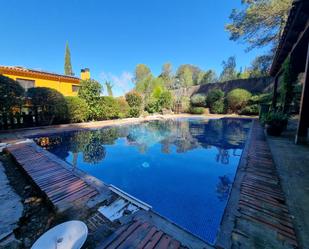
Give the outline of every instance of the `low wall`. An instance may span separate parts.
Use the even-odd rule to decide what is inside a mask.
[[[262,78],[241,79],[224,82],[212,83],[200,85],[193,86],[186,89],[186,90],[182,88],[180,89],[173,90],[173,91],[176,96],[184,96],[184,95],[189,97],[197,93],[206,94],[211,90],[215,88],[218,88],[227,93],[232,90],[236,88],[242,88],[247,90],[254,94],[263,93],[271,91],[273,86],[273,78],[271,77],[260,77]]]

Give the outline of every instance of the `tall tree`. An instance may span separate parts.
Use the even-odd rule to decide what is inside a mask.
[[[218,81],[218,78],[215,71],[210,69],[205,72],[204,71],[203,77],[199,83],[199,84],[203,84],[214,83]]]
[[[65,75],[68,75],[73,76],[74,74],[72,69],[71,60],[71,55],[69,47],[68,42],[66,43],[65,56],[65,63],[64,67]]]
[[[112,90],[113,86],[112,83],[108,81],[105,82],[105,83],[108,95],[109,96],[111,96],[112,98],[113,94]]]
[[[188,68],[186,67],[183,72],[180,76],[179,81],[180,79],[181,85],[181,86],[186,88],[192,86],[193,84],[193,75],[192,71]]]
[[[248,50],[254,49],[271,45],[274,49],[278,44],[279,38],[282,32],[293,0],[242,0],[243,7],[239,10],[233,9],[230,17],[231,23],[227,24],[226,28],[230,33],[230,39],[236,41],[241,40],[248,44]]]
[[[187,64],[185,64],[178,67],[176,74],[176,78],[181,79],[182,76],[185,70],[186,69],[190,71],[192,75],[192,84],[198,84],[198,80],[200,72],[203,71],[198,67],[193,65]]]
[[[236,64],[236,60],[235,56],[232,56],[227,59],[227,61],[222,61],[223,70],[220,76],[220,80],[221,82],[226,81],[233,80],[237,78]]]
[[[164,63],[162,67],[162,71],[159,77],[163,79],[164,84],[166,88],[170,89],[172,84],[173,79],[172,68],[172,64],[170,63]]]
[[[136,66],[135,73],[135,78],[134,76],[135,83],[137,83],[144,80],[145,79],[150,76],[151,76],[151,71],[149,67],[147,65],[143,64],[139,64]]]
[[[252,77],[258,77],[267,76],[268,74],[268,69],[269,69],[271,65],[272,57],[271,55],[263,55],[255,58],[251,63],[251,65],[249,69],[248,70],[251,78]]]

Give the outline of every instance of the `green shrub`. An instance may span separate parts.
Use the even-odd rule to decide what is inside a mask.
[[[207,95],[207,103],[208,107],[212,108],[211,107],[214,102],[215,102],[224,98],[224,92],[222,90],[218,89],[213,89],[209,91]]]
[[[191,96],[191,105],[197,107],[205,107],[206,105],[206,96],[202,94],[193,94],[195,95]]]
[[[210,109],[210,113],[215,114],[224,114],[225,112],[225,108],[224,99],[220,99],[216,101],[211,104]]]
[[[213,89],[208,92],[206,102],[207,100],[207,106],[209,107],[210,113],[215,114],[220,114],[225,113],[224,94],[224,93],[222,90],[218,89]]]
[[[99,106],[99,120],[114,119],[119,117],[120,111],[120,107],[118,101],[114,98],[110,96],[102,96],[104,97],[100,97]]]
[[[1,112],[5,113],[9,113],[13,107],[18,107],[22,104],[24,93],[24,89],[14,80],[8,77],[1,75],[0,76],[0,114]]]
[[[135,91],[130,91],[132,92],[127,93],[125,96],[127,102],[131,108],[141,108],[142,104],[142,97],[139,93]]]
[[[264,104],[268,103],[270,104],[272,100],[272,93],[261,93],[263,94],[255,95],[251,96],[251,97],[248,102],[249,105],[259,104],[266,103]]]
[[[40,112],[40,123],[45,124],[60,123],[67,119],[68,111],[65,99],[63,95],[59,92],[57,90],[45,87],[37,87],[33,88],[29,88],[27,92],[27,96],[31,99],[31,102],[36,111]]]
[[[167,109],[171,109],[173,101],[173,97],[171,93],[172,92],[166,91],[165,91],[161,93],[158,100],[159,104],[161,110],[160,111],[164,108]]]
[[[188,97],[182,96],[180,100],[181,102],[181,107],[183,112],[189,112],[190,110],[190,98]]]
[[[191,107],[189,111],[190,111],[191,114],[199,114],[199,115],[204,113],[204,108],[202,107]]]
[[[141,109],[139,109],[141,108],[131,107],[129,111],[129,117],[139,117],[141,113]]]
[[[282,124],[286,124],[288,121],[288,115],[283,113],[284,112],[275,111],[271,111],[267,113],[263,116],[263,117],[261,121],[264,125],[265,124],[271,125],[278,126]]]
[[[81,80],[80,85],[79,91],[78,92],[78,96],[86,101],[88,108],[89,118],[93,120],[99,119],[100,113],[100,103],[99,105],[100,100],[100,96],[103,89],[100,83],[94,80],[90,79],[86,80]]]
[[[241,108],[240,114],[243,115],[258,115],[259,113],[259,106],[256,104],[252,104],[254,105],[245,106],[242,110]]]
[[[150,97],[147,101],[145,108],[145,110],[149,113],[155,113],[161,111],[161,107],[159,103],[158,99],[154,98],[155,97]]]
[[[118,101],[120,113],[119,111],[119,118],[125,118],[129,117],[129,113],[130,107],[127,102],[125,98],[123,97],[118,97],[116,100]]]
[[[87,120],[88,116],[88,106],[85,100],[78,97],[65,97],[66,104],[68,109],[68,114],[67,118],[70,123],[72,123],[83,122]]]
[[[233,112],[238,113],[241,109],[245,107],[252,95],[251,94],[251,93],[244,89],[242,89],[238,88],[233,90],[228,93],[226,98],[227,100],[228,109],[232,111]]]

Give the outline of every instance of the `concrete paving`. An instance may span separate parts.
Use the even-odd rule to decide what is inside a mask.
[[[17,224],[22,215],[23,211],[23,206],[21,202],[21,198],[15,192],[9,184],[9,181],[5,173],[4,167],[0,161],[0,164],[0,208],[1,208],[0,215],[0,247],[5,245],[7,243],[6,240],[12,241],[13,230],[17,227]]]
[[[291,130],[286,131],[282,137],[272,137],[268,136],[268,141],[277,169],[286,198],[287,205],[291,214],[294,218],[294,225],[301,248],[309,248],[309,146],[294,145],[294,132]]]

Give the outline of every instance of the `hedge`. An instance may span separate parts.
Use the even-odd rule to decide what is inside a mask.
[[[206,96],[202,94],[193,94],[195,95],[191,96],[191,105],[197,107],[205,107],[206,105]]]
[[[203,114],[204,112],[204,108],[202,107],[191,107],[189,111],[190,111],[191,114]]]
[[[41,110],[40,115],[40,122],[43,124],[62,123],[67,119],[68,111],[65,99],[63,95],[59,92],[57,90],[45,87],[37,87],[33,88],[29,88],[27,92],[27,96],[31,99],[32,104],[37,111],[40,109]]]
[[[222,90],[218,89],[214,89],[210,90],[207,96],[207,104],[212,114],[221,114],[225,113],[224,93]]]
[[[78,97],[65,97],[65,99],[68,111],[67,118],[67,119],[70,123],[85,122],[88,118],[88,106],[85,100]]]
[[[230,111],[238,113],[242,108],[244,108],[252,96],[251,93],[244,89],[243,89],[238,88],[233,90],[228,93],[226,98],[227,102],[228,108]]]
[[[104,97],[100,97],[98,109],[99,109],[99,120],[114,119],[119,117],[120,115],[120,107],[118,101],[114,98],[110,96],[102,96]]]

